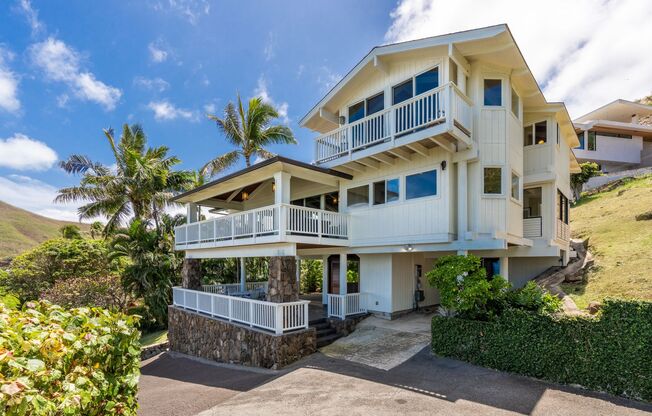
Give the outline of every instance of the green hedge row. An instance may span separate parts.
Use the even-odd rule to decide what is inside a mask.
[[[136,398],[140,358],[139,333],[135,328],[138,318],[97,308],[80,308],[67,310],[46,302],[27,302],[21,310],[11,309],[0,302],[0,415],[136,415],[137,405]]]
[[[607,300],[599,318],[587,317],[558,317],[512,309],[505,311],[493,320],[487,322],[437,316],[432,320],[432,350],[437,355],[455,358],[483,366],[566,384],[578,384],[588,388],[636,399],[652,401],[652,302]]]

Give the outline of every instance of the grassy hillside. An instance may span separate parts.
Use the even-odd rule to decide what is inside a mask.
[[[5,260],[14,257],[24,251],[31,248],[48,239],[55,237],[59,235],[59,228],[67,224],[74,224],[79,226],[84,230],[88,230],[88,225],[55,220],[38,215],[13,206],[0,201],[0,260]]]
[[[574,237],[581,238],[590,237],[590,250],[596,258],[595,267],[589,272],[586,281],[580,284],[566,284],[562,287],[575,301],[580,308],[586,307],[591,300],[599,301],[608,296],[645,299],[652,301],[652,175],[628,181],[615,189],[584,197],[578,205],[571,210],[571,226]]]

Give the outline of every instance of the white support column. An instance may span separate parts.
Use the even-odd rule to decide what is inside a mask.
[[[245,258],[241,256],[240,261],[240,291],[245,293],[246,289],[246,277]]]
[[[325,256],[322,256],[323,267],[322,278],[322,304],[325,305],[328,303],[328,255],[323,255]]]
[[[340,295],[346,295],[347,293],[347,254],[342,252],[339,256],[340,263],[339,272],[339,278],[340,288],[339,286]]]
[[[457,171],[458,180],[457,189],[457,213],[458,211],[457,219],[458,223],[457,232],[457,240],[461,241],[465,240],[468,229],[468,185],[467,160],[458,162]]]
[[[499,275],[501,276],[508,281],[509,281],[509,261],[508,257],[500,257],[500,263],[499,268],[500,266],[500,271]]]
[[[458,250],[456,254],[459,256],[468,256],[468,251],[466,250]]]
[[[283,171],[274,173],[275,192],[275,204],[290,204],[290,185],[291,175],[288,173]]]
[[[191,223],[198,222],[199,218],[199,208],[197,204],[193,203],[188,203],[187,205],[186,203],[187,219],[187,224]]]

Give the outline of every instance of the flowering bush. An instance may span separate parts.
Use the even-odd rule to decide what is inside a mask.
[[[43,301],[26,303],[21,310],[10,309],[0,302],[0,414],[13,415],[135,415],[137,407],[136,393],[139,374],[139,333],[135,328],[138,318],[97,308],[81,308],[69,310]]]

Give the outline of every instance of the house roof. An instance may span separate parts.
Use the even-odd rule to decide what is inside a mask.
[[[652,115],[652,105],[648,105],[634,102],[622,99],[617,99],[586,114],[573,120],[574,123],[586,123],[592,121],[610,121],[624,123],[635,124],[637,123],[631,123],[632,115],[647,116]]]
[[[172,198],[172,201],[179,202],[197,202],[202,200],[241,186],[256,186],[261,182],[261,178],[266,179],[276,171],[285,170],[289,170],[300,175],[313,179],[324,177],[332,177],[349,180],[353,178],[351,175],[332,169],[324,168],[281,156],[276,156],[246,168],[222,177],[186,192],[179,194]]]

